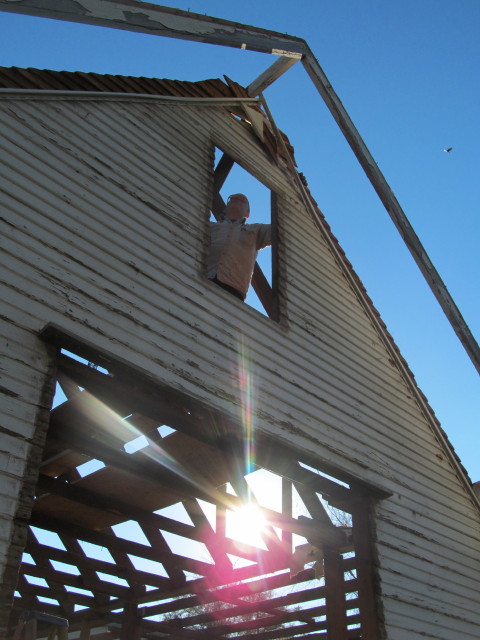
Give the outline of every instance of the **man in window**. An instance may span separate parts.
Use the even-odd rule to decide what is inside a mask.
[[[229,197],[221,222],[211,222],[210,249],[207,266],[207,277],[211,280],[243,301],[245,300],[251,280],[256,259],[259,250],[271,244],[271,224],[247,224],[246,220],[250,214],[250,208],[248,200],[244,194],[234,194]]]

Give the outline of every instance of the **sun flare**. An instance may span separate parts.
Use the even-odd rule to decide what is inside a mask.
[[[248,504],[235,511],[229,512],[227,535],[232,538],[243,543],[263,547],[262,534],[266,526],[266,520],[261,510],[255,504]]]

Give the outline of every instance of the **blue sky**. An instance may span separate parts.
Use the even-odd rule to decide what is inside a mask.
[[[284,0],[245,0],[240,3],[215,0],[156,3],[288,33],[306,39],[390,185],[478,341],[480,337],[480,306],[479,295],[480,257],[477,245],[480,234],[479,126],[480,1],[471,0],[305,0],[294,7]],[[354,156],[300,64],[296,65],[264,93],[276,120],[294,145],[299,169],[306,175],[312,192],[405,357],[473,481],[480,480],[478,425],[480,410],[480,388],[478,375]],[[246,86],[274,61],[274,57],[250,52],[24,16],[0,13],[0,65],[197,80],[226,75]],[[451,154],[442,150],[453,146]]]

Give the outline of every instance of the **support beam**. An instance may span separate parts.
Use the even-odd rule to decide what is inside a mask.
[[[120,634],[120,640],[140,640],[141,630],[140,624],[141,616],[139,616],[138,607],[135,603],[126,603],[122,616],[122,622]]]
[[[378,166],[329,81],[310,49],[302,61],[305,68],[312,81],[325,102],[370,181],[404,241],[458,337],[477,370],[480,374],[480,348],[442,279],[434,266],[395,196]]]
[[[102,0],[98,2],[90,0],[75,0],[75,2],[60,2],[53,0],[0,0],[0,10],[9,12],[120,29],[160,36],[207,43],[298,58],[306,52],[306,44],[303,39],[272,31],[217,18],[134,0]]]
[[[247,87],[248,96],[255,97],[262,93],[267,88],[296,63],[298,59],[289,57],[281,56],[257,78]]]
[[[327,640],[347,640],[347,628],[346,605],[344,587],[344,569],[341,555],[335,549],[329,548],[324,548],[325,589],[327,630]]]
[[[214,172],[214,180],[213,189],[215,195],[220,191],[224,184],[227,177],[235,162],[232,158],[225,153],[224,152],[222,156],[218,162]]]
[[[358,586],[358,594],[362,633],[370,640],[379,640],[381,636],[379,628],[379,619],[383,617],[383,606],[382,601],[378,594],[379,590],[377,585],[375,568],[376,564],[371,541],[375,539],[373,526],[372,505],[370,501],[366,500],[362,502],[357,502],[352,510],[353,532],[355,545],[356,567]]]

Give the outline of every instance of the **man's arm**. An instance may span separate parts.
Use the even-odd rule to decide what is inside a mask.
[[[267,246],[271,246],[272,243],[271,238],[271,224],[256,224],[257,230],[256,239],[257,237],[257,244],[256,242],[257,249],[261,249]]]

